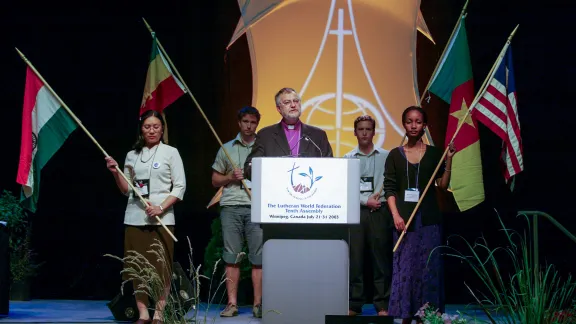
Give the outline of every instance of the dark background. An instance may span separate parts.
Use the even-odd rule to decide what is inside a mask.
[[[251,102],[251,70],[246,40],[243,36],[229,51],[225,50],[239,18],[237,0],[203,1],[103,1],[75,2],[2,1],[0,5],[1,110],[2,142],[0,189],[7,189],[18,195],[20,187],[15,181],[18,164],[25,65],[13,48],[18,46],[109,154],[122,162],[137,136],[137,117],[148,66],[151,38],[141,19],[146,17],[224,143],[237,134],[235,110]],[[574,113],[572,103],[575,47],[572,42],[574,5],[566,1],[529,2],[517,0],[475,0],[469,4],[467,27],[476,87],[480,86],[513,28],[521,24],[513,41],[515,72],[526,169],[517,177],[516,190],[511,194],[503,181],[498,163],[501,141],[482,126],[480,130],[487,201],[473,210],[461,214],[447,213],[446,232],[472,239],[483,233],[497,245],[499,226],[495,210],[513,227],[522,229],[523,223],[515,218],[517,210],[540,210],[550,213],[569,229],[576,230],[576,222],[570,209],[574,151],[572,143]],[[38,212],[32,216],[33,246],[43,266],[33,285],[33,298],[110,299],[118,293],[120,263],[102,256],[107,253],[121,255],[123,250],[123,221],[126,198],[119,193],[105,164],[103,155],[79,128],[43,169]],[[210,185],[211,165],[219,146],[204,120],[187,95],[167,109],[170,144],[178,148],[184,161],[188,184],[185,200],[177,205],[176,258],[186,269],[188,249],[185,237],[190,237],[195,265],[203,264],[204,250],[210,238],[210,223],[218,215],[216,209],[207,210],[206,206],[216,190]],[[437,46],[418,34],[419,89],[424,89],[464,4],[463,0],[424,0],[421,7]],[[547,222],[542,221],[540,229],[541,260],[556,265],[565,273],[574,269],[575,245]],[[447,259],[447,302],[459,303],[470,300],[462,282],[474,282],[474,277],[458,261]],[[437,145],[442,145],[448,108],[435,97],[426,108],[431,115],[431,131]],[[257,107],[264,113],[276,113],[274,107]]]

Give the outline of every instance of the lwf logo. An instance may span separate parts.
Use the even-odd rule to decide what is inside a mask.
[[[294,163],[292,168],[288,171],[290,174],[290,187],[287,187],[287,191],[288,191],[290,195],[297,199],[303,200],[311,197],[315,194],[317,190],[314,186],[316,182],[317,182],[323,178],[323,176],[314,176],[314,170],[309,166],[308,173],[295,171],[301,167]]]

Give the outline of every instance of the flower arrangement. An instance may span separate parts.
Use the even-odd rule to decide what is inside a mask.
[[[428,303],[426,303],[419,309],[415,316],[419,317],[421,321],[425,324],[462,324],[467,323],[467,320],[461,316],[460,312],[458,312],[458,315],[454,315],[450,316],[449,314],[445,313],[441,313],[436,309]]]
[[[574,323],[576,323],[576,304],[575,306],[574,304],[573,309],[564,310],[555,312],[552,316],[551,320],[553,324]]]

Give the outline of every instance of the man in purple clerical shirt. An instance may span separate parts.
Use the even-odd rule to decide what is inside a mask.
[[[263,128],[257,133],[251,152],[246,159],[244,166],[244,178],[251,180],[251,164],[252,158],[261,157],[312,157],[329,158],[333,157],[333,152],[325,131],[317,127],[306,124],[300,121],[301,111],[301,98],[293,88],[281,88],[274,97],[276,108],[282,118],[280,122]],[[309,228],[305,230],[307,224],[262,224],[263,242],[278,235],[299,230],[308,231],[322,231],[317,228]],[[282,170],[278,174],[286,172]],[[263,296],[265,305],[265,297]]]
[[[275,100],[276,108],[282,119],[279,123],[262,128],[258,133],[250,154],[246,159],[244,171],[246,179],[251,179],[251,160],[255,157],[282,157],[287,156],[310,157],[333,157],[333,152],[325,131],[317,127],[300,122],[301,110],[301,98],[293,88],[281,88],[275,96]]]
[[[277,110],[281,114],[283,118],[281,122],[282,127],[287,140],[291,155],[298,156],[299,148],[300,146],[301,122],[299,118],[301,114],[301,104],[300,99],[296,92],[288,91],[288,92],[275,96]]]

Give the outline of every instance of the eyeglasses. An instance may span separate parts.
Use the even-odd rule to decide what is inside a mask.
[[[300,103],[300,99],[295,99],[291,100],[285,100],[281,102],[282,105],[287,106],[291,105],[292,103],[296,104]]]
[[[157,130],[161,129],[162,126],[160,124],[156,124],[152,125],[149,124],[141,126],[146,130],[150,130],[151,128],[155,130]]]

